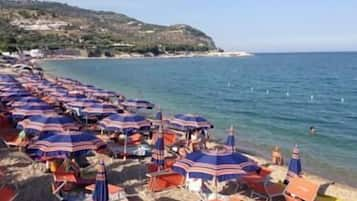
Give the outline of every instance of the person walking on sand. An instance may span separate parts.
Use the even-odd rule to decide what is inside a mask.
[[[283,157],[280,149],[279,146],[275,146],[275,147],[272,152],[272,162],[275,166],[276,165],[282,166],[284,163]]]

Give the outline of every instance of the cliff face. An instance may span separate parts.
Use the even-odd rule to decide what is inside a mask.
[[[148,24],[125,15],[112,12],[94,11],[71,6],[65,4],[49,2],[35,1],[16,1],[0,0],[0,24],[1,28],[0,33],[1,38],[0,47],[13,46],[15,41],[20,48],[46,47],[47,48],[66,47],[87,48],[114,48],[121,51],[135,51],[139,52],[154,51],[194,51],[211,50],[216,48],[212,39],[201,31],[190,26],[186,25],[160,26],[160,25]],[[10,34],[8,30],[12,31]]]

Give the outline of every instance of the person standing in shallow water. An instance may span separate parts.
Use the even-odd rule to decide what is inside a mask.
[[[314,126],[311,126],[309,130],[309,134],[311,135],[315,135],[316,134],[316,130]]]
[[[284,160],[280,149],[279,146],[275,146],[275,147],[272,152],[272,162],[275,166],[276,165],[282,166],[284,164]]]

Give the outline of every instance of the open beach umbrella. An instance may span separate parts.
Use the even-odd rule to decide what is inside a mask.
[[[189,154],[183,159],[176,162],[173,167],[173,170],[185,176],[187,175],[192,178],[200,178],[206,180],[212,180],[223,181],[235,178],[244,175],[248,172],[252,172],[257,170],[259,168],[256,163],[251,160],[243,155],[237,152],[232,152],[225,150],[211,150],[209,151],[199,151],[193,152]]]
[[[40,106],[20,106],[15,108],[11,111],[10,111],[12,115],[15,119],[21,119],[29,116],[40,115],[47,115],[45,114],[51,115],[55,115],[56,113],[52,107],[48,105],[42,105]]]
[[[84,95],[70,95],[72,96],[67,95],[65,96],[60,96],[57,98],[59,102],[60,101],[66,103],[77,101],[80,101],[80,99],[84,99],[87,97]]]
[[[117,113],[118,109],[116,106],[110,104],[106,104],[98,103],[97,104],[93,104],[88,106],[89,107],[85,107],[82,111],[83,114],[89,116],[98,116],[98,117],[102,116],[106,116],[108,115]]]
[[[22,129],[24,129],[26,133],[41,134],[41,133],[50,132],[64,132],[70,130],[76,130],[79,128],[78,127],[74,121],[74,120],[69,117],[65,116],[57,115],[35,115],[37,116],[32,116],[22,121],[18,122],[17,128]]]
[[[229,150],[233,151],[234,153],[235,149],[235,138],[234,133],[235,131],[232,125],[231,127],[228,131],[228,135],[225,143],[225,147]]]
[[[169,124],[172,125],[177,128],[182,128],[183,130],[200,129],[204,129],[213,128],[213,125],[204,118],[198,115],[190,114],[177,114],[173,118],[169,120]]]
[[[91,95],[92,96],[101,98],[102,97],[107,98],[111,97],[115,97],[119,95],[119,94],[116,93],[116,92],[104,90],[102,89],[97,89],[97,90],[92,92]]]
[[[285,183],[287,183],[291,177],[292,178],[297,177],[302,175],[302,167],[301,160],[299,154],[299,149],[297,145],[296,144],[293,150],[292,158],[290,159],[288,167],[288,172],[285,181]]]
[[[180,174],[184,176],[188,176],[191,178],[200,178],[206,180],[212,180],[214,179],[219,182],[237,178],[248,173],[249,172],[253,172],[259,169],[258,165],[253,161],[247,157],[237,152],[228,151],[224,149],[225,150],[216,150],[196,151],[189,154],[183,159],[179,160],[174,164],[172,169]]]
[[[102,129],[117,132],[115,131],[119,131],[127,135],[131,134],[137,130],[148,129],[151,127],[151,122],[145,119],[145,117],[135,114],[126,113],[122,114],[113,114],[105,118],[99,122],[99,125]],[[124,160],[126,156],[127,138],[125,138],[124,149]]]
[[[23,97],[17,100],[11,101],[13,102],[8,103],[9,106],[14,107],[27,106],[29,105],[34,106],[45,105],[46,103],[40,99],[36,97],[30,96],[26,96],[28,97]]]
[[[152,109],[154,106],[154,104],[150,102],[145,100],[133,99],[128,99],[124,101],[120,104],[123,106],[127,107],[140,109],[141,108],[148,109]]]
[[[61,77],[60,78],[56,78],[56,82],[63,84],[79,84],[79,81],[73,79]]]
[[[152,151],[152,161],[159,167],[158,170],[159,171],[164,165],[164,150],[165,152],[164,140],[161,127],[160,127],[158,135],[158,139],[157,137],[154,147],[154,149]]]
[[[124,113],[122,114],[113,114],[105,118],[99,122],[100,127],[103,129],[111,131],[119,131],[128,134],[136,130],[146,129],[151,127],[151,122],[145,119],[145,117],[135,114],[128,113]]]
[[[88,132],[74,131],[69,131],[67,132],[63,132],[50,134],[46,134],[48,137],[43,138],[35,142],[29,146],[31,153],[39,157],[59,158],[64,157],[78,156],[87,154],[90,150],[97,150],[105,146],[106,144],[92,133]]]
[[[99,165],[99,166],[96,177],[95,188],[92,198],[93,198],[93,201],[108,201],[109,199],[109,194],[108,187],[107,176],[105,168],[104,161],[102,160]]]
[[[79,99],[75,101],[71,102],[68,102],[67,105],[71,107],[83,108],[91,106],[91,105],[101,103],[98,100],[85,98],[83,99]]]

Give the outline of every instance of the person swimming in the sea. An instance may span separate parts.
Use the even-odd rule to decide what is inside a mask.
[[[316,134],[316,130],[314,126],[311,126],[309,130],[309,134],[311,135],[315,135]]]

